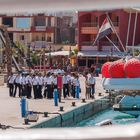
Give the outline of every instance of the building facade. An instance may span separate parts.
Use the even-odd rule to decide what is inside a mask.
[[[117,54],[117,51],[115,47],[105,38],[103,38],[97,42],[95,46],[93,46],[93,42],[94,42],[100,28],[104,20],[107,16],[108,15],[115,30],[109,35],[108,36],[117,47],[122,51],[123,51],[123,48],[117,36],[119,36],[124,48],[126,48],[126,44],[129,46],[135,45],[135,46],[140,44],[140,15],[138,12],[137,21],[134,19],[136,19],[136,11],[132,12],[131,16],[131,20],[130,24],[129,33],[128,43],[126,43],[127,41],[128,26],[130,14],[128,13],[131,11],[124,9],[120,10],[100,11],[87,11],[89,12],[82,11],[78,13],[78,48],[80,52],[88,51],[93,54],[88,57],[91,62],[85,61],[81,61],[81,63],[86,63],[89,67],[91,63],[100,63],[108,60],[108,56],[109,58],[111,54],[112,56],[110,57],[115,57],[118,55],[114,55],[112,54]],[[135,34],[134,43],[133,40],[134,32],[135,26],[134,28],[135,22],[136,21],[136,30]],[[117,35],[116,36],[116,31],[117,33]]]
[[[31,46],[40,47],[44,45],[51,44],[53,44],[59,42],[59,38],[56,37],[59,36],[60,31],[59,26],[60,26],[59,22],[58,17],[52,16],[48,16],[44,14],[35,14],[30,15],[26,15],[28,16],[22,15],[15,16],[1,15],[0,18],[0,25],[7,25],[10,38],[15,42],[19,42],[25,45],[29,44],[30,42]]]

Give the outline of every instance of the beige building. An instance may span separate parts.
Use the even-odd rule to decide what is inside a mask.
[[[30,44],[31,47],[38,48],[44,47],[45,44],[46,48],[48,44],[53,44],[59,42],[59,41],[57,38],[58,35],[59,37],[59,30],[58,17],[53,16],[49,16],[45,14],[33,14],[31,15],[16,15],[12,16],[6,15],[0,15],[0,25],[7,25],[8,27],[9,37],[10,35],[11,40],[15,42],[19,42],[25,45],[26,46]]]

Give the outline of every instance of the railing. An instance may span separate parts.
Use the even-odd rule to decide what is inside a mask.
[[[86,41],[84,43],[83,41],[81,45],[85,46],[83,45],[89,45],[90,47],[93,43],[94,42]]]
[[[91,22],[93,23],[87,22],[85,23],[84,24],[83,22],[82,27],[97,27],[98,25],[98,23],[96,22]]]
[[[114,26],[118,27],[119,26],[119,22],[112,22]]]
[[[45,31],[46,30],[46,26],[35,26],[35,30],[38,31]]]
[[[1,135],[0,140],[20,140],[18,139],[27,140],[61,140],[102,140],[140,140],[140,128],[139,124],[134,124],[136,125],[118,126],[107,126],[88,128],[90,127],[78,128],[64,128],[58,129],[60,128],[44,129],[37,129],[18,131],[13,130],[7,131],[8,130],[2,131],[1,130],[0,137]],[[55,135],[54,133],[55,131]]]
[[[104,46],[112,46],[114,44],[112,44],[108,41],[101,41],[101,45]],[[117,41],[113,41],[112,39],[112,41],[117,47],[119,44],[119,42]]]

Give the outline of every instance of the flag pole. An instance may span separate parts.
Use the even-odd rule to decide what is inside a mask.
[[[133,47],[133,56],[135,56],[134,51],[134,45],[135,41],[136,29],[137,22],[138,12],[136,10],[135,21],[134,26],[133,39],[132,45]]]
[[[129,37],[130,32],[130,28],[131,18],[132,12],[131,9],[129,15],[128,28],[127,32],[126,45],[126,51],[129,51],[127,49]]]
[[[121,40],[120,39],[120,38],[117,32],[116,31],[114,26],[108,14],[106,13],[108,19],[111,25],[112,30],[114,31],[117,37],[118,38],[121,45],[124,51],[125,53],[126,51],[126,50],[123,45]]]
[[[112,39],[110,39],[106,36],[105,36],[112,45],[120,52],[121,52],[119,48],[110,40]]]

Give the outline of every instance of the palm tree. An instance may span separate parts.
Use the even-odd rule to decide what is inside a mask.
[[[78,49],[76,48],[73,50],[76,57],[76,66],[78,66],[78,62],[77,59],[78,61],[77,57],[78,53]]]

